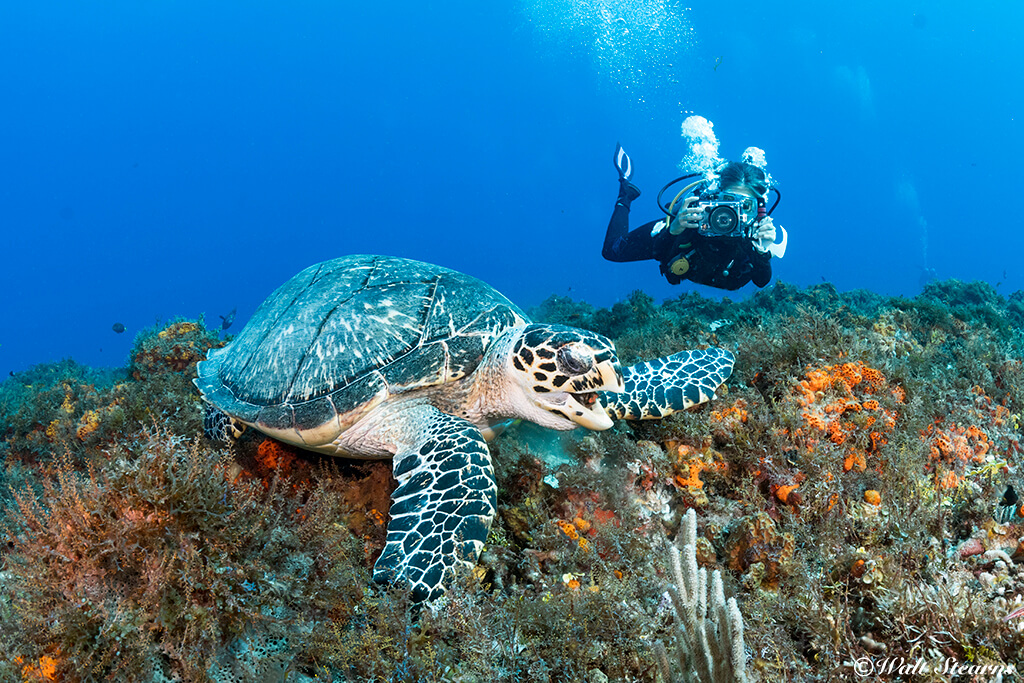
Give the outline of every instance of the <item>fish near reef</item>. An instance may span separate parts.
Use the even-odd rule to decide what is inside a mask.
[[[117,322],[112,325],[112,331],[118,334],[125,332],[126,328],[122,323]]]
[[[474,567],[496,511],[497,488],[487,443],[516,418],[557,430],[610,428],[616,419],[657,419],[709,400],[732,372],[734,356],[724,349],[687,351],[622,369],[611,341],[593,332],[562,325],[532,323],[524,312],[490,286],[470,276],[435,265],[393,257],[356,255],[312,265],[281,286],[264,302],[234,340],[198,363],[196,384],[208,405],[207,434],[216,437],[245,424],[281,441],[316,452],[361,459],[392,459],[395,480],[385,547],[375,564],[374,579],[381,583],[400,582],[409,587],[416,602],[438,598],[457,571]]]
[[[222,330],[226,330],[231,327],[235,319],[236,312],[236,308],[234,308],[225,316],[219,316],[222,321]]]

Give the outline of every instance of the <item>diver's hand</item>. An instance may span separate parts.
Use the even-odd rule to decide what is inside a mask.
[[[674,235],[678,235],[687,229],[695,229],[699,227],[704,210],[691,206],[699,200],[699,196],[690,196],[685,199],[682,207],[670,227],[670,233]]]
[[[777,234],[776,228],[771,217],[764,217],[756,227],[751,237],[754,249],[761,253],[768,253],[771,246],[775,241]]]

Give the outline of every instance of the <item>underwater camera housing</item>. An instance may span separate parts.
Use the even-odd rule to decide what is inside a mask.
[[[701,193],[700,187],[706,188],[708,184],[701,173],[690,173],[671,180],[662,187],[657,196],[658,205],[671,222],[676,219],[683,204],[680,200],[691,191],[699,195],[698,203],[692,206],[704,209],[703,219],[698,229],[699,235],[715,237],[733,237],[750,238],[750,230],[756,222],[772,214],[781,200],[781,192],[773,186],[768,190],[776,194],[775,202],[768,208],[766,202],[767,198],[756,200],[748,195],[707,191]],[[698,179],[680,190],[669,203],[663,202],[663,196],[671,187],[684,180],[689,180]]]
[[[757,218],[757,203],[750,198],[738,195],[714,193],[710,193],[701,197],[695,206],[704,210],[698,230],[701,235],[712,237],[749,237],[749,230]]]

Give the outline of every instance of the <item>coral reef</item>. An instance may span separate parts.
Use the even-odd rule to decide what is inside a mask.
[[[202,321],[192,321],[178,320],[165,326],[154,334],[152,329],[144,331],[137,336],[131,354],[131,364],[130,371],[135,380],[143,380],[154,376],[172,372],[181,373],[193,373],[195,364],[206,357],[207,351],[211,348],[223,346],[224,342],[219,339],[219,331],[207,329]]]
[[[294,494],[231,477],[231,455],[207,450],[197,441],[157,430],[141,432],[132,442],[116,445],[101,468],[89,467],[86,477],[77,473],[67,452],[58,461],[55,480],[44,479],[41,495],[30,489],[14,492],[17,510],[2,528],[8,541],[3,587],[12,597],[8,607],[18,618],[4,626],[4,651],[36,668],[43,679],[47,669],[66,681],[96,679],[141,680],[176,676],[184,680],[225,680],[222,669],[255,681],[269,669],[303,655],[305,637],[329,620],[328,614],[353,609],[361,598],[366,578],[345,555],[362,555],[346,528],[336,522],[343,514],[340,497],[324,486]]]
[[[383,545],[392,480],[389,462],[355,463],[313,456],[249,431],[227,452],[199,440],[201,408],[190,382],[196,361],[221,341],[199,321],[172,320],[138,336],[127,368],[105,372],[63,361],[34,368],[0,382],[0,535],[0,681],[343,681],[652,681],[659,675],[652,643],[679,644],[674,609],[660,587],[680,581],[661,561],[664,537],[687,532],[688,514],[698,521],[685,566],[721,578],[721,596],[732,595],[743,616],[747,680],[851,681],[860,661],[955,662],[964,667],[1024,667],[1024,558],[1020,417],[1024,402],[1024,294],[1003,298],[985,283],[933,282],[914,299],[779,284],[742,301],[710,300],[691,293],[660,304],[638,291],[608,310],[554,296],[531,313],[535,318],[584,327],[613,337],[624,363],[708,344],[731,348],[739,361],[716,402],[657,422],[620,423],[607,432],[540,439],[526,426],[514,426],[491,445],[499,489],[497,517],[475,573],[440,601],[416,613],[402,592],[371,584],[370,570]],[[903,673],[878,671],[872,680],[899,680]]]

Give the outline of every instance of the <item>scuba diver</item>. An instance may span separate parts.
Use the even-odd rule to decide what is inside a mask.
[[[658,261],[662,273],[671,284],[678,284],[685,279],[700,284],[733,291],[752,281],[759,287],[765,287],[771,279],[771,258],[784,256],[788,237],[781,225],[782,241],[775,244],[777,230],[770,216],[782,198],[777,189],[769,187],[768,178],[763,170],[751,162],[762,152],[750,147],[739,162],[727,162],[718,167],[710,179],[699,173],[685,175],[670,182],[659,192],[657,202],[666,216],[629,231],[629,206],[641,193],[630,181],[634,167],[621,145],[616,145],[615,161],[621,187],[606,234],[602,254],[608,261],[623,262],[653,259]],[[680,191],[668,205],[662,204],[662,195],[677,182],[696,179]],[[778,196],[770,209],[766,209],[769,190]]]

